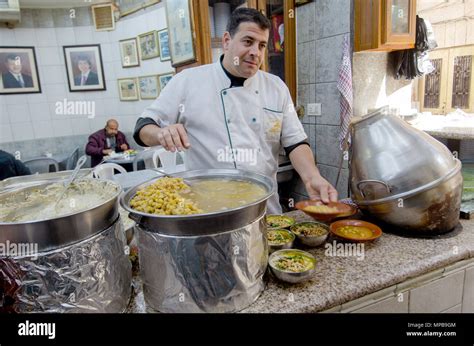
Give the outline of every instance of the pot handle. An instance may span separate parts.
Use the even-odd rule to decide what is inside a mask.
[[[384,185],[386,188],[388,193],[391,193],[391,189],[388,184],[384,182],[379,180],[367,179],[368,180],[364,180],[360,181],[356,184],[357,188],[361,194],[363,198],[367,198],[366,197],[363,191],[363,186],[361,189],[360,185],[362,184],[371,183],[376,183]]]
[[[141,216],[138,214],[132,213],[130,212],[128,216],[129,216],[129,218],[136,222],[138,224],[139,224],[141,220]]]

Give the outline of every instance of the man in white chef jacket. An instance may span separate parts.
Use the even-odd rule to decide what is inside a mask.
[[[282,145],[288,154],[293,166],[302,178],[311,199],[321,199],[324,203],[337,200],[337,191],[320,174],[317,168],[303,128],[296,114],[288,88],[279,77],[259,70],[268,41],[271,24],[265,16],[253,9],[241,8],[233,12],[223,39],[224,54],[219,62],[184,70],[172,78],[156,100],[143,112],[136,125],[134,137],[138,144],[145,146],[161,145],[169,151],[186,150],[187,169],[234,168],[252,171],[271,177],[276,182],[279,152]],[[268,213],[282,213],[277,193],[269,199],[267,205]]]

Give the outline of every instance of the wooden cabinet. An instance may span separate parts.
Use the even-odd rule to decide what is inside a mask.
[[[210,34],[215,31],[210,28],[211,23],[215,21],[210,18],[211,11],[208,8],[219,2],[229,3],[231,11],[240,6],[244,6],[257,9],[267,16],[272,23],[272,27],[265,57],[261,69],[268,72],[273,73],[281,77],[287,85],[294,102],[296,101],[296,87],[297,83],[296,68],[296,19],[295,0],[191,0],[194,26],[194,36],[196,51],[196,61],[191,64],[177,66],[177,72],[190,67],[216,62],[219,57],[223,52],[221,49],[222,45],[222,39],[216,30],[214,37]],[[282,42],[284,42],[284,46],[277,49],[278,44],[275,43],[275,38],[280,36],[275,34],[273,29],[277,16],[281,16],[283,32],[283,38],[280,37]]]
[[[416,36],[416,0],[355,0],[354,5],[354,12],[355,16],[354,20],[355,28],[354,47],[355,51],[390,51],[414,48]]]

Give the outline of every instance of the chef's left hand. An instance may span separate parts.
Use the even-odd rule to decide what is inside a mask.
[[[338,194],[336,189],[325,179],[319,175],[317,176],[313,176],[305,185],[307,191],[311,200],[320,200],[324,203],[333,202],[337,202]]]
[[[123,144],[120,146],[121,150],[125,151],[128,150],[128,146],[125,144]]]

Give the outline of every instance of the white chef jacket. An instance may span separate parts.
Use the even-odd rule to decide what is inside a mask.
[[[141,116],[155,119],[160,127],[178,123],[184,124],[191,146],[186,153],[186,168],[190,170],[217,168],[236,168],[255,172],[268,176],[277,184],[276,179],[278,164],[278,158],[281,147],[289,147],[308,138],[296,114],[288,88],[279,77],[259,70],[255,75],[245,80],[243,87],[230,87],[230,80],[223,69],[221,62],[210,64],[184,70],[172,78],[156,100],[144,110]],[[267,202],[268,213],[282,213],[277,192]]]

